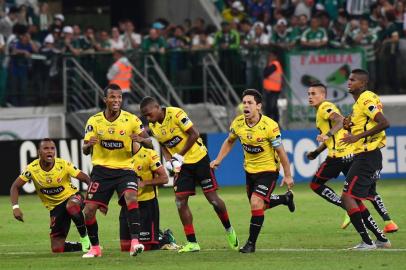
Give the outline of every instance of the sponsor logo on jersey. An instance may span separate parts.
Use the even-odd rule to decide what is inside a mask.
[[[265,140],[262,138],[257,138],[257,142],[263,142]]]
[[[58,194],[64,191],[66,189],[62,186],[58,186],[60,187],[45,188],[41,188],[40,191],[42,194],[49,195],[53,195]]]
[[[125,131],[124,130],[120,130],[119,134],[121,135],[125,135]]]
[[[169,148],[173,148],[174,147],[182,141],[182,138],[178,136],[176,136],[174,137],[169,140],[164,142],[165,147]]]
[[[254,154],[260,153],[264,151],[264,149],[260,146],[255,146],[244,144],[242,144],[244,150],[249,153]]]
[[[140,164],[138,167],[137,165],[137,170],[140,171],[142,170],[142,166]]]
[[[107,149],[113,150],[114,149],[120,149],[124,148],[124,143],[122,141],[110,140],[101,140],[101,146]]]
[[[57,183],[61,183],[62,182],[62,178],[57,178]]]
[[[176,118],[178,118],[182,113],[182,111],[180,111],[176,114]]]

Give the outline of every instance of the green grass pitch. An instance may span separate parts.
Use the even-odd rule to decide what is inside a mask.
[[[344,250],[360,242],[360,238],[351,226],[345,230],[340,229],[344,211],[326,202],[312,192],[305,183],[295,186],[295,200],[297,209],[295,213],[290,213],[285,205],[266,211],[264,225],[257,244],[257,252],[253,254],[242,254],[228,249],[223,229],[220,222],[201,192],[190,199],[197,238],[202,248],[202,252],[187,254],[179,254],[173,251],[158,251],[146,252],[136,257],[130,257],[127,252],[123,253],[119,251],[118,229],[118,208],[115,202],[115,198],[111,201],[109,213],[106,217],[98,214],[100,241],[103,248],[103,257],[94,259],[82,259],[80,253],[51,254],[49,245],[49,215],[36,196],[21,196],[19,204],[24,214],[25,222],[21,223],[14,220],[8,196],[0,197],[0,269],[59,269],[198,269],[329,269],[406,269],[406,180],[387,180],[379,183],[378,188],[392,217],[400,227],[399,232],[388,235],[392,243],[392,249],[365,252]],[[250,213],[244,187],[223,187],[219,193],[226,203],[231,221],[238,234],[242,245],[247,238]],[[172,189],[160,189],[161,228],[171,228],[179,244],[185,241],[181,224],[175,207]],[[383,223],[370,203],[366,203],[368,207],[382,229]],[[79,236],[73,225],[68,240],[77,241]],[[337,182],[331,184],[338,193],[341,189],[341,184]],[[277,188],[274,193],[284,193],[283,189]]]

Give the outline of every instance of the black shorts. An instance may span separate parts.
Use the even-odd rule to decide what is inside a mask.
[[[279,176],[279,172],[270,172],[250,173],[246,172],[246,188],[248,199],[250,200],[253,193],[254,193],[259,197],[263,199],[266,203],[270,203],[270,198],[272,193],[275,188],[276,183]]]
[[[53,237],[62,237],[66,238],[69,232],[71,223],[71,218],[66,208],[66,207],[68,200],[72,197],[70,197],[50,211],[50,231],[51,229],[50,236]],[[81,209],[83,205],[83,197],[80,193],[77,193],[73,196],[76,196],[81,203]]]
[[[191,164],[183,164],[180,173],[174,178],[174,190],[176,195],[184,195],[182,194],[191,195],[195,195],[195,190],[196,184],[200,185],[204,193],[207,193],[218,189],[218,185],[213,171],[210,167],[210,160],[208,154],[199,161],[195,163]]]
[[[155,198],[150,200],[138,202],[139,206],[140,214],[140,219],[141,225],[139,237],[139,241],[144,244],[159,244],[159,206],[157,198]],[[120,240],[131,240],[127,219],[127,211],[123,206],[120,215]]]
[[[382,154],[379,148],[375,150],[361,153],[354,156],[353,162],[347,175],[344,183],[343,194],[346,194],[354,198],[362,200],[367,199],[372,199],[376,194],[376,182],[380,176],[380,172],[382,169]]]
[[[88,188],[87,192],[87,196],[85,202],[91,202],[96,204],[107,209],[110,200],[115,190],[117,193],[119,198],[119,202],[123,203],[121,199],[123,193],[127,190],[131,190],[138,191],[138,185],[135,171],[130,170],[116,169],[111,169],[100,166],[95,166],[92,171],[91,176],[92,181]]]
[[[337,158],[327,157],[325,161],[321,164],[316,173],[312,181],[313,182],[318,184],[322,184],[333,178],[337,178],[340,174],[341,172],[346,176],[351,166],[352,162],[342,158]]]

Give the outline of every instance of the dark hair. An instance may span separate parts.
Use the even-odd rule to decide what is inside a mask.
[[[140,107],[141,109],[145,107],[150,104],[159,104],[157,100],[153,97],[149,96],[147,96],[143,98],[140,103]]]
[[[368,82],[369,80],[369,72],[367,70],[361,69],[355,69],[351,71],[352,74],[361,75],[363,78],[364,76],[364,81]]]
[[[53,142],[55,145],[55,142],[50,138],[43,138],[43,140],[42,138],[38,144],[38,150],[40,148],[42,143],[45,142]]]
[[[248,95],[249,95],[253,96],[255,101],[256,101],[257,104],[262,103],[262,96],[258,90],[254,89],[247,89],[245,90],[244,90],[242,94],[242,98],[243,98]]]
[[[311,83],[310,87],[319,87],[324,89],[326,96],[327,94],[327,86],[320,82],[313,82],[315,83]]]
[[[120,86],[116,84],[110,84],[108,85],[103,89],[104,97],[107,97],[109,89],[110,90],[122,90]]]

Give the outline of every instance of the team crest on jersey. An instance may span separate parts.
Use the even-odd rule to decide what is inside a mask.
[[[166,135],[166,130],[162,129],[161,131],[162,135]]]
[[[247,137],[248,139],[252,139],[253,138],[251,133],[247,133]]]
[[[170,131],[170,133],[173,133],[175,129],[173,128],[171,128]]]
[[[99,134],[100,136],[104,134],[104,131],[102,130],[98,130],[97,132],[98,136]]]
[[[46,177],[46,181],[48,184],[52,183],[52,178],[48,177]]]
[[[118,133],[121,135],[125,135],[125,131],[123,130],[122,130]]]
[[[138,171],[141,171],[142,170],[142,166],[140,164],[137,168]]]
[[[115,131],[115,129],[113,128],[109,128],[108,131],[109,134],[113,134]]]
[[[262,138],[257,138],[257,142],[263,142],[265,140]]]
[[[62,178],[57,178],[57,183],[61,183],[62,182]]]

